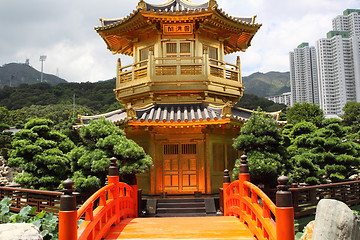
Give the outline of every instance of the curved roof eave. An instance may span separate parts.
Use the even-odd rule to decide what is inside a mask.
[[[156,8],[139,7],[142,1],[139,2],[139,6],[129,15],[127,17],[115,19],[100,19],[101,23],[101,26],[95,27],[95,31],[99,31],[113,28],[129,21],[133,18],[140,12],[148,12],[157,13],[161,15],[171,15],[175,13],[175,16],[180,16],[179,12],[180,13],[188,14],[197,13],[204,11],[209,11],[213,10],[215,11],[225,18],[235,23],[244,25],[250,27],[256,27],[258,31],[262,24],[255,23],[255,16],[250,18],[242,17],[236,17],[230,16],[224,12],[221,8],[217,8],[217,4],[211,8],[209,2],[202,4],[194,4],[189,2],[194,8],[183,9],[174,11],[165,11],[166,7],[170,4],[181,2],[185,2],[187,0],[169,0],[168,2],[162,5],[151,5],[147,3],[143,2],[144,4],[152,6],[160,6]],[[164,8],[164,10],[161,9]]]

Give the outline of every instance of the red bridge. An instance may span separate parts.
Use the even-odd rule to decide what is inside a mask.
[[[223,196],[221,200],[224,206],[224,216],[208,217],[138,218],[138,206],[137,185],[128,185],[119,181],[118,170],[114,160],[109,169],[108,185],[94,193],[77,211],[76,206],[76,198],[72,193],[73,182],[67,179],[63,184],[65,189],[61,199],[59,218],[59,240],[90,240],[103,239],[107,240],[120,239],[223,239],[294,240],[294,213],[292,205],[291,194],[286,186],[288,179],[283,176],[278,179],[280,185],[276,194],[276,206],[258,187],[251,183],[246,161],[246,157],[242,157],[240,168],[239,180],[230,183],[230,178],[227,170],[224,171]],[[77,223],[81,218],[85,220],[78,228]]]

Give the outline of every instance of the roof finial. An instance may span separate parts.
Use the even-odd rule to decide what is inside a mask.
[[[142,10],[146,10],[146,2],[145,4],[144,0],[139,0],[139,2],[137,8],[137,9]]]
[[[218,7],[218,5],[216,1],[217,0],[209,0],[209,5],[208,3],[209,8],[213,9]]]
[[[255,24],[255,20],[257,16],[258,15],[254,15],[252,18],[252,19],[251,23],[254,24]]]

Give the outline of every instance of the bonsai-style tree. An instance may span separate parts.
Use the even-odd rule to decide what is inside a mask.
[[[324,119],[324,115],[322,110],[315,104],[313,104],[304,102],[302,103],[296,103],[291,107],[289,107],[286,111],[286,116],[288,123],[292,124],[296,124],[303,121],[311,122],[317,126],[318,127],[320,127],[323,119]]]
[[[0,123],[0,156],[2,156],[6,159],[8,158],[8,154],[9,150],[11,147],[11,137],[12,133],[4,130],[9,130],[10,128],[10,126],[4,123]]]
[[[294,125],[288,137],[290,138],[291,144],[288,148],[288,151],[291,156],[291,160],[294,165],[294,170],[290,175],[291,180],[299,183],[316,184],[323,183],[329,180],[336,182],[347,178],[355,172],[360,163],[360,145],[345,139],[346,132],[339,119],[326,119],[320,124],[324,127],[320,128],[309,122],[301,122]]]
[[[267,186],[274,185],[278,176],[284,171],[287,164],[286,159],[286,154],[281,143],[283,139],[276,121],[272,116],[258,110],[258,112],[254,112],[248,121],[241,129],[241,135],[234,140],[233,147],[236,149],[245,153],[247,157],[251,179],[255,184],[263,184]],[[240,164],[240,159],[237,158],[233,172],[234,177],[236,178],[239,172],[238,168]]]
[[[344,113],[341,117],[343,118],[343,124],[346,126],[350,126],[354,128],[353,131],[354,132],[358,132],[360,129],[360,103],[356,102],[347,102],[343,108]]]
[[[23,129],[15,135],[12,144],[13,150],[10,155],[8,163],[10,167],[20,167],[23,172],[16,174],[15,181],[24,187],[45,190],[52,190],[58,187],[64,179],[68,177],[70,173],[70,161],[67,153],[73,149],[74,145],[72,141],[65,135],[57,131],[52,130],[53,121],[45,119],[33,119],[26,123]]]
[[[118,159],[118,163],[120,175],[123,181],[127,181],[129,183],[133,183],[129,177],[135,177],[135,174],[146,172],[152,165],[152,160],[150,156],[146,154],[142,147],[141,147],[132,140],[126,138],[124,131],[120,129],[111,122],[101,117],[100,119],[91,121],[89,125],[81,127],[80,131],[80,135],[83,142],[83,145],[74,149],[70,154],[72,162],[72,171],[74,175],[72,179],[75,183],[74,187],[77,191],[86,192],[91,192],[95,191],[104,185],[110,162],[110,157],[115,157]]]
[[[355,142],[360,143],[360,103],[356,102],[350,102],[346,103],[343,109],[344,113],[341,117],[343,118],[343,125],[348,127],[347,130],[348,130],[347,139],[351,140]]]

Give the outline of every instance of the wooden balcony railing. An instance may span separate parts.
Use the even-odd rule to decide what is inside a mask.
[[[165,76],[188,75],[198,76],[202,75],[206,77],[211,76],[232,81],[236,81],[242,83],[240,62],[239,57],[236,65],[209,58],[207,53],[202,57],[180,57],[156,58],[150,53],[149,59],[138,62],[122,67],[121,64],[120,59],[118,60],[117,77],[117,88],[119,88],[120,84],[147,77],[151,78],[152,81],[158,77]]]
[[[61,196],[60,200],[61,202],[59,216],[59,240],[75,240],[102,239],[113,224],[119,224],[122,219],[138,216],[138,206],[137,185],[130,186],[125,183],[119,182],[119,175],[118,168],[116,165],[116,158],[111,158],[111,165],[109,170],[108,185],[102,188],[95,193],[76,211],[76,197],[72,194],[73,190],[72,187],[74,183],[70,180],[66,180],[63,184],[64,188],[64,195]],[[84,216],[85,219],[78,228],[76,223]]]
[[[277,206],[272,202],[265,193],[263,193],[260,189],[250,182],[250,177],[245,154],[241,158],[239,180],[230,183],[230,178],[227,170],[224,171],[223,196],[223,201],[222,199],[224,214],[226,216],[237,216],[239,220],[247,224],[248,227],[254,236],[258,239],[283,240],[295,240],[294,225],[294,211],[292,206],[291,193],[287,189],[288,178],[284,176],[280,177],[277,181],[280,183],[276,196]]]
[[[318,203],[321,199],[328,198],[335,199],[343,202],[349,205],[356,205],[360,204],[360,181],[354,181],[338,183],[318,185],[303,187],[290,188],[289,190],[292,192],[293,198],[293,203],[295,215],[295,218],[313,214],[316,212],[316,207]]]

